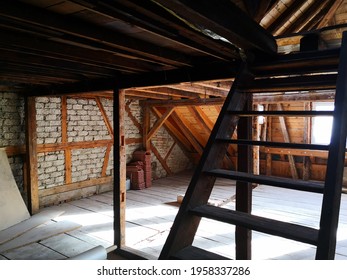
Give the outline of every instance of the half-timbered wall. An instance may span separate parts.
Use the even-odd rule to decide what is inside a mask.
[[[150,147],[151,157],[152,175],[153,179],[157,179],[192,168],[192,161],[183,151],[180,146],[180,145],[168,131],[164,126],[161,126],[151,139],[151,143]],[[126,145],[127,163],[131,162],[133,152],[139,150],[143,150],[143,126],[144,108],[138,100],[133,100],[127,99],[126,102],[125,128],[126,140]],[[150,112],[150,127],[153,127],[158,118],[153,112]]]
[[[21,146],[25,144],[24,104],[24,99],[18,95],[13,93],[4,92],[0,92],[0,147],[8,147],[7,152],[14,177],[21,192],[25,191],[24,190],[23,177],[23,166],[24,162],[23,158],[16,149],[16,147]]]

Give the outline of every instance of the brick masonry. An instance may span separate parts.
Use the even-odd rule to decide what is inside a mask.
[[[25,121],[24,98],[14,93],[0,92],[0,147],[23,145],[25,144]],[[14,176],[17,184],[21,192],[23,192],[23,156],[14,156],[9,158],[9,162]]]
[[[172,151],[166,162],[172,172],[175,173],[192,168],[192,163],[188,157],[184,153],[180,147],[177,144]],[[154,136],[151,141],[158,151],[161,157],[164,159],[174,142],[174,140],[165,128],[162,126],[159,130]],[[142,133],[129,116],[126,112],[125,119],[125,124],[126,138],[142,138]],[[153,179],[156,179],[164,177],[168,175],[166,171],[156,156],[152,153],[151,157],[152,161],[151,165],[152,167],[152,175]],[[136,119],[139,125],[143,123],[143,109],[138,101],[133,101],[130,106],[131,112]],[[133,152],[142,149],[142,143],[137,143],[135,144],[127,145],[126,149],[127,157],[127,164],[131,161]],[[151,113],[150,118],[151,128],[157,119],[156,116]]]
[[[108,131],[97,103],[94,99],[67,98],[67,143],[112,139]],[[62,101],[60,97],[38,97],[36,101],[38,144],[62,143],[61,126],[61,103]],[[77,149],[71,149],[71,159],[72,183],[86,180],[94,178],[100,178],[106,147],[97,148]],[[43,189],[57,186],[65,184],[65,155],[63,151],[58,151],[53,153],[42,153],[38,155],[39,188]],[[113,104],[112,100],[104,99],[100,99],[110,122],[113,126]],[[113,149],[110,155],[110,157],[106,175],[113,175]]]
[[[67,98],[67,130],[68,142],[92,141],[96,140],[111,139],[95,99]],[[18,94],[0,92],[0,147],[25,145],[25,121],[24,98]],[[62,142],[61,113],[61,105],[62,99],[58,97],[37,97],[36,101],[37,123],[37,144],[58,144]],[[71,156],[72,162],[72,183],[100,177],[106,147],[72,150]],[[39,188],[42,189],[65,185],[65,158],[64,151],[38,153],[38,172]],[[138,101],[133,101],[130,105],[131,113],[137,121],[137,126],[126,112],[125,114],[125,135],[127,139],[142,139],[142,130],[143,110]],[[167,164],[174,173],[191,167],[190,162],[177,144],[167,160]],[[163,126],[154,137],[152,141],[163,158],[173,143],[172,138]],[[24,160],[23,156],[14,156],[9,158],[12,170],[20,190],[23,191],[23,166]],[[164,177],[168,175],[157,158],[152,154],[152,170],[153,178]],[[113,127],[113,100],[101,99],[104,109]],[[133,152],[142,149],[142,143],[128,144],[126,148],[127,162],[130,162]],[[113,175],[113,148],[112,148],[106,175]],[[156,120],[155,116],[151,115],[152,126]]]

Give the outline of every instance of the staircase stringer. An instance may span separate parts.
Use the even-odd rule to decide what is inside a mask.
[[[231,137],[235,130],[239,120],[238,116],[228,114],[228,111],[243,111],[247,98],[247,93],[242,92],[239,88],[244,88],[246,84],[251,83],[255,77],[248,71],[247,63],[243,62],[234,81],[215,124],[198,165],[195,170],[194,174],[185,195],[168,237],[159,257],[159,259],[167,259],[180,250],[192,244],[201,219],[201,217],[191,215],[188,210],[207,203],[213,188],[216,178],[203,173],[204,171],[221,167],[223,160],[228,148],[228,144],[224,143],[215,144],[216,137]]]
[[[327,167],[321,214],[320,227],[316,255],[316,259],[334,259],[336,247],[336,237],[338,225],[342,188],[342,184],[345,158],[347,129],[347,32],[344,32],[341,46],[338,73],[335,100],[335,107],[333,117],[333,125],[327,165]]]

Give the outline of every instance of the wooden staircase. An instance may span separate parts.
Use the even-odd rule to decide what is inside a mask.
[[[338,223],[345,155],[347,114],[347,34],[345,33],[342,42],[339,61],[335,100],[335,108],[333,112],[311,111],[264,111],[260,112],[250,110],[251,98],[250,93],[257,83],[254,76],[249,70],[247,63],[243,63],[229,93],[198,165],[190,183],[183,201],[161,253],[159,259],[225,259],[227,258],[197,247],[192,246],[200,221],[202,217],[235,225],[236,259],[251,259],[251,247],[250,234],[253,230],[317,246],[316,259],[335,259],[336,235]],[[308,192],[319,193],[323,196],[319,228],[312,228],[300,225],[257,216],[251,213],[252,193],[252,183],[263,184],[276,187]],[[324,150],[328,151],[327,168],[325,182],[316,182],[252,174],[250,146],[265,146],[301,149]],[[260,115],[265,116],[333,116],[333,125],[331,141],[329,145],[317,145],[293,143],[282,143],[251,140],[251,117]],[[236,206],[234,210],[208,205],[208,201],[217,177],[236,180]],[[223,159],[230,144],[238,144],[238,171],[223,170]],[[230,139],[238,125],[238,140]],[[316,71],[321,69],[317,66],[310,69]]]

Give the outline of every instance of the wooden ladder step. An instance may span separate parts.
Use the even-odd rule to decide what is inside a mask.
[[[272,147],[288,148],[297,149],[304,149],[315,150],[328,151],[329,149],[329,145],[308,144],[295,143],[279,142],[260,141],[237,139],[230,139],[216,138],[216,141],[221,142],[226,142],[230,144],[249,145],[257,146]]]
[[[175,255],[171,256],[171,259],[182,260],[227,260],[229,259],[225,257],[220,255],[200,248],[193,246],[187,246],[181,250],[176,253]]]
[[[324,189],[324,183],[323,183],[293,179],[289,179],[280,177],[260,175],[256,175],[248,173],[228,170],[220,169],[216,169],[212,170],[206,171],[204,173],[211,176],[230,179],[235,180],[246,182],[268,185],[278,187],[295,190],[311,192],[316,193],[323,193]]]
[[[299,111],[295,110],[291,111],[233,111],[229,110],[228,113],[234,115],[240,116],[242,117],[263,116],[274,116],[295,117],[305,117],[324,116],[333,116],[334,111]]]
[[[303,226],[296,224],[288,223],[241,212],[209,205],[203,205],[190,210],[190,213],[198,216],[207,218],[222,222],[244,227],[253,230],[286,238],[313,245],[317,245],[318,239],[318,230],[313,228]]]

